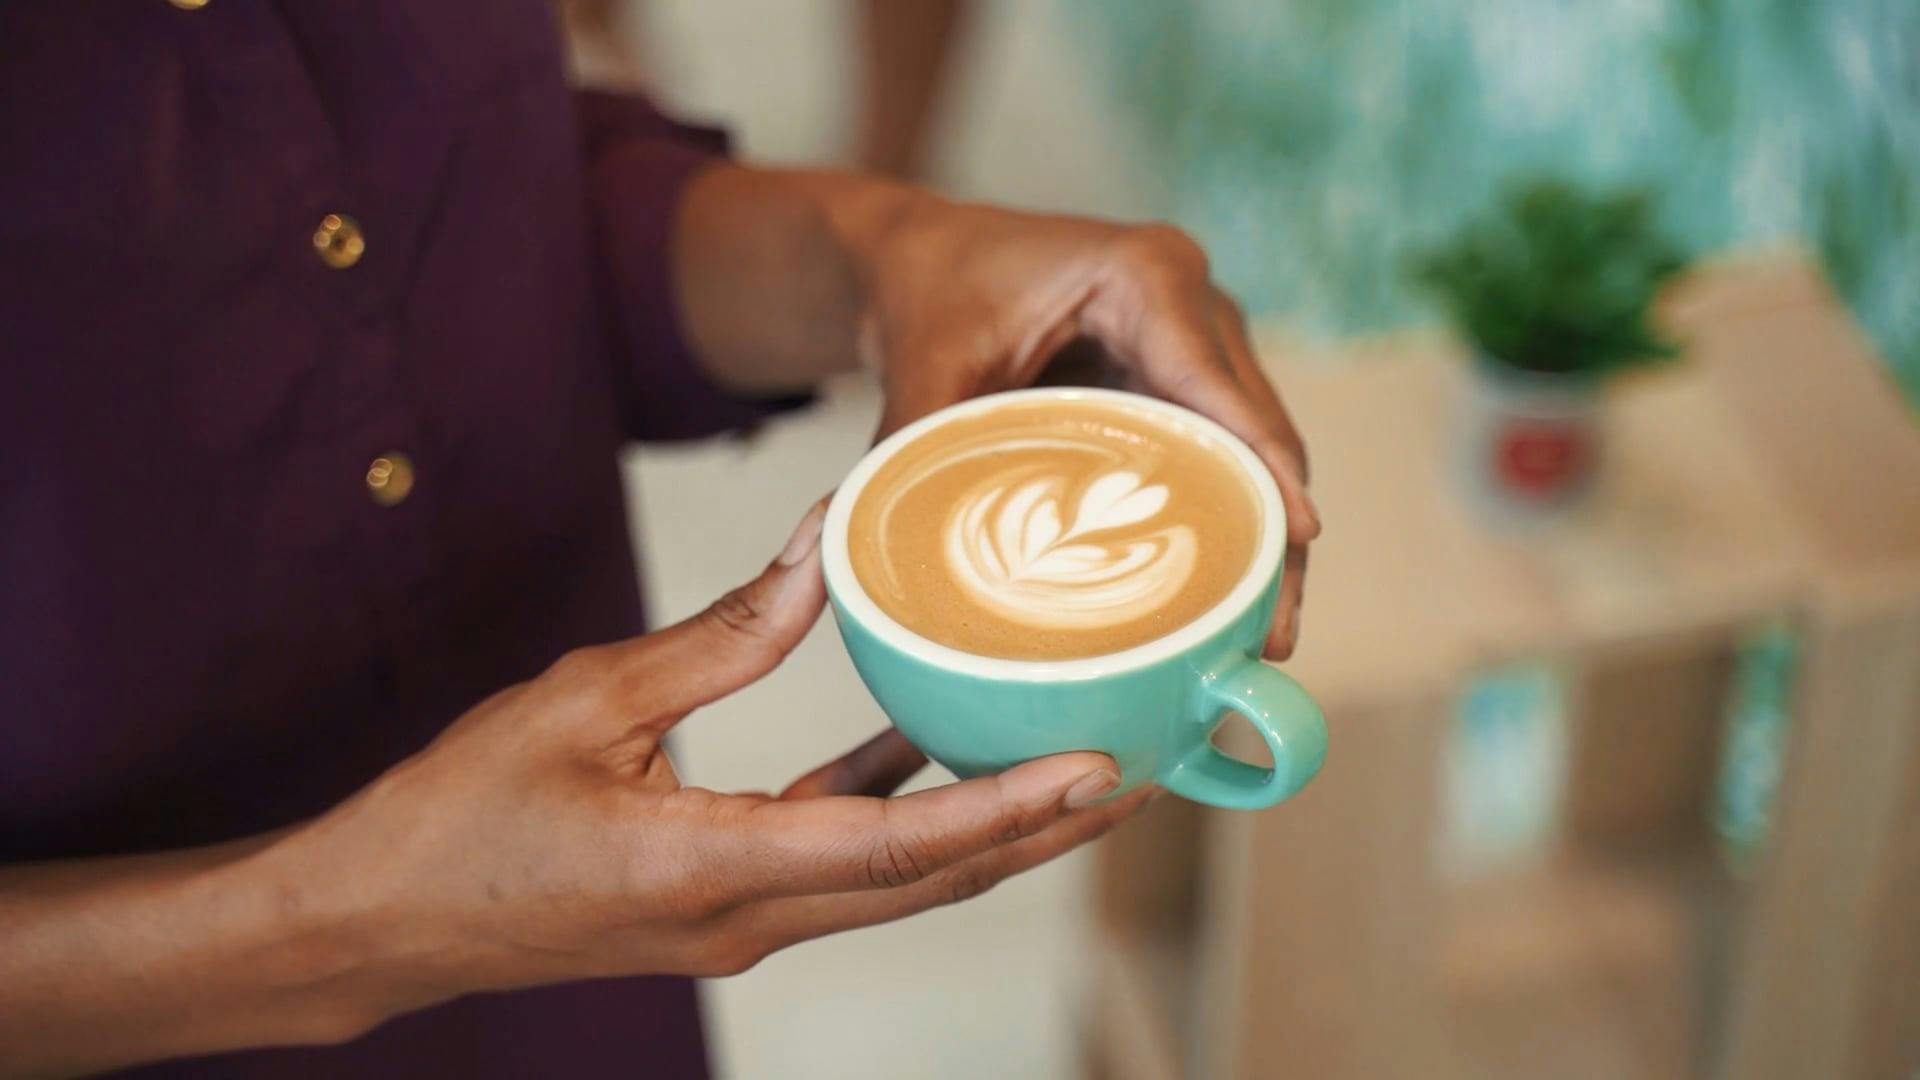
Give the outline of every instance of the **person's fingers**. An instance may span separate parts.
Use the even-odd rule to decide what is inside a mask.
[[[894,798],[839,796],[770,802],[753,807],[737,830],[709,845],[704,853],[715,862],[715,872],[730,876],[736,900],[905,886],[969,857],[1035,834],[1058,819],[1112,791],[1119,783],[1119,767],[1105,754],[1083,751],[1035,759],[1000,773]]]
[[[1291,441],[1297,444],[1300,439],[1285,411],[1277,390],[1265,376],[1259,358],[1248,333],[1244,315],[1238,304],[1226,293],[1214,289],[1214,325],[1231,365],[1244,386],[1258,402],[1278,408],[1290,433]]]
[[[908,424],[943,407],[1004,386],[981,375],[991,367],[965,334],[924,332],[914,340],[900,343],[886,362],[882,375],[884,405],[874,440],[879,441]]]
[[[1305,544],[1289,544],[1286,550],[1281,586],[1276,603],[1276,615],[1269,632],[1263,655],[1268,659],[1277,661],[1289,658],[1299,643],[1308,550]]]
[[[890,922],[936,907],[974,898],[1002,881],[1046,863],[1106,833],[1144,806],[1158,790],[1148,785],[1063,818],[1035,834],[966,859],[901,888],[773,899],[744,907],[731,916],[726,932],[753,943],[763,953],[840,931]]]
[[[810,772],[790,785],[780,796],[785,800],[841,795],[888,796],[924,766],[927,759],[896,729],[888,728],[846,754]]]
[[[1132,367],[1142,388],[1210,417],[1247,443],[1272,474],[1286,510],[1288,549],[1273,625],[1265,647],[1266,655],[1278,659],[1290,655],[1297,641],[1306,564],[1305,547],[1321,531],[1321,523],[1306,487],[1306,455],[1294,423],[1261,371],[1236,308],[1215,290],[1203,301],[1177,289],[1146,298],[1147,315],[1131,319],[1113,318],[1111,313],[1090,323],[1090,330]]]
[[[823,499],[810,509],[779,554],[757,578],[723,596],[697,615],[647,636],[608,647],[621,679],[654,715],[676,717],[752,683],[770,672],[800,641],[816,621],[826,601],[818,545],[827,503]]]
[[[1036,319],[1030,332],[1016,341],[1002,338],[1003,324],[986,311],[975,311],[965,320],[957,318],[918,330],[911,339],[890,345],[881,371],[885,402],[875,441],[940,408],[988,393],[1031,385],[1055,358],[1072,360],[1078,351],[1069,348],[1082,333],[1072,310],[1076,298],[1061,297],[1056,307]]]
[[[1215,292],[1215,315],[1213,323],[1230,365],[1257,409],[1261,411],[1296,465],[1302,498],[1306,504],[1309,520],[1319,517],[1306,488],[1314,475],[1308,464],[1308,448],[1277,387],[1268,376],[1246,328],[1246,319],[1237,304],[1223,292]]]
[[[1317,515],[1305,492],[1304,457],[1290,422],[1282,425],[1275,415],[1257,406],[1226,358],[1226,347],[1213,330],[1211,313],[1202,306],[1186,303],[1140,319],[1139,341],[1131,351],[1141,356],[1139,369],[1153,392],[1215,420],[1245,442],[1271,471],[1287,505],[1289,537],[1298,542],[1310,541],[1320,531]]]
[[[1246,332],[1244,320],[1237,306],[1223,294],[1218,295],[1216,326],[1238,380],[1280,433],[1281,441],[1294,447],[1301,467],[1298,474],[1289,473],[1275,474],[1287,511],[1290,533],[1274,620],[1263,653],[1270,660],[1285,660],[1298,645],[1307,561],[1307,541],[1317,536],[1322,524],[1305,486],[1307,459],[1298,432],[1272,384],[1266,378]],[[1310,522],[1312,536],[1305,536],[1295,522]]]
[[[1297,427],[1272,383],[1266,377],[1246,332],[1244,320],[1237,306],[1222,293],[1217,302],[1216,331],[1239,383],[1294,467],[1274,472],[1287,511],[1289,539],[1298,545],[1310,542],[1318,536],[1323,524],[1308,489],[1310,473],[1306,449]]]

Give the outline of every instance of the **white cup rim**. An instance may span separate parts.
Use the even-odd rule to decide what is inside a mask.
[[[1175,657],[1224,629],[1258,597],[1283,559],[1286,528],[1285,510],[1277,486],[1266,466],[1243,441],[1214,421],[1181,406],[1139,394],[1098,388],[1048,387],[1008,391],[975,398],[948,407],[901,428],[868,452],[834,493],[823,528],[822,549],[824,576],[834,599],[851,618],[890,647],[941,669],[996,681],[1057,682],[1085,680],[1146,667]],[[904,446],[935,428],[1020,400],[1090,401],[1153,414],[1164,422],[1209,441],[1242,466],[1260,505],[1261,529],[1259,543],[1245,573],[1221,600],[1177,631],[1118,652],[1064,660],[1019,660],[982,656],[944,645],[910,630],[886,613],[863,589],[851,564],[846,536],[853,506],[874,474]]]

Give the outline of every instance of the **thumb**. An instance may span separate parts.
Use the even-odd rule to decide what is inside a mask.
[[[645,651],[639,659],[649,671],[644,683],[656,696],[652,704],[665,713],[682,714],[716,700],[765,676],[801,641],[817,619],[826,600],[818,545],[828,500],[822,499],[807,512],[779,555],[756,578],[722,596],[694,617],[643,638],[636,644]]]

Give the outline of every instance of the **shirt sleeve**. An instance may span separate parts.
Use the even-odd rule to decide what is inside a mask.
[[[598,269],[623,424],[629,437],[652,441],[681,440],[750,429],[767,416],[810,403],[811,394],[773,398],[744,397],[722,390],[703,372],[684,335],[671,270],[671,226],[685,187],[700,170],[728,155],[728,138],[723,131],[670,121],[642,97],[582,91],[575,94],[598,257]]]

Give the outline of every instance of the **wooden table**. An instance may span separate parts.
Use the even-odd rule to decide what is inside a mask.
[[[1683,365],[1617,387],[1599,488],[1577,518],[1543,529],[1497,532],[1466,509],[1447,452],[1463,365],[1447,342],[1417,337],[1366,343],[1327,356],[1266,333],[1262,348],[1314,450],[1315,492],[1328,526],[1314,553],[1302,651],[1288,667],[1326,706],[1333,741],[1324,774],[1295,801],[1259,815],[1207,811],[1167,799],[1102,850],[1100,991],[1087,1038],[1095,1071],[1116,1077],[1582,1076],[1905,1077],[1920,1067],[1920,428],[1858,332],[1804,261],[1777,257],[1727,262],[1696,274],[1668,306],[1688,352]],[[1461,689],[1474,674],[1515,660],[1550,662],[1566,674],[1571,751],[1556,839],[1533,861],[1463,883],[1438,872],[1433,852],[1439,776]],[[1730,659],[1744,630],[1786,615],[1802,642],[1787,763],[1764,863],[1749,880],[1724,870],[1706,823]]]

